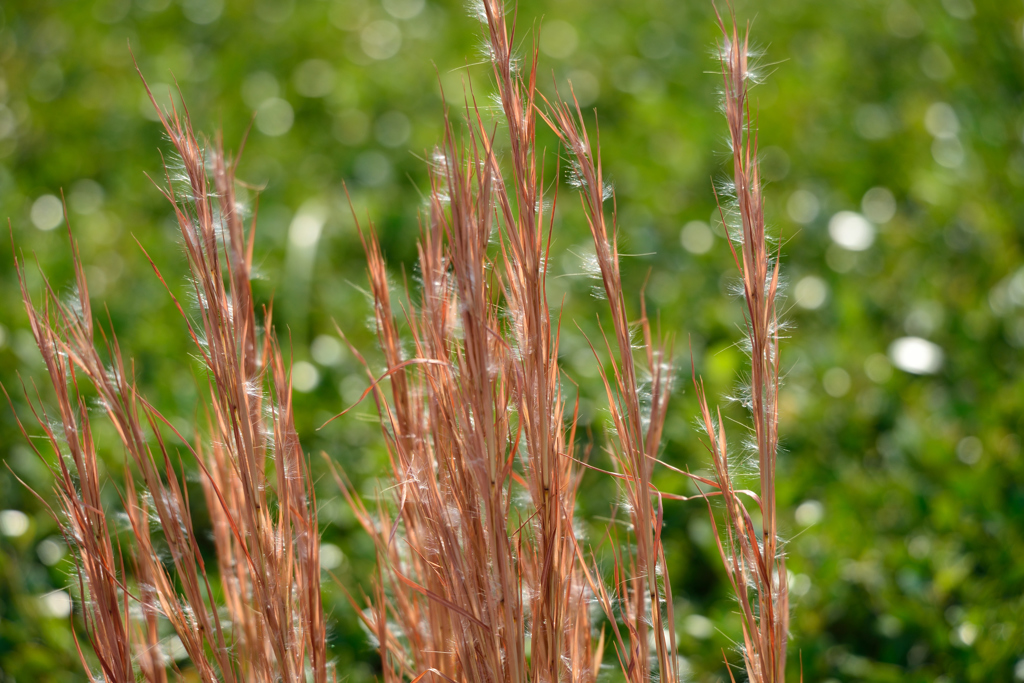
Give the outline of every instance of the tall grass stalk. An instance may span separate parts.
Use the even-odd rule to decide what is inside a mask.
[[[169,642],[160,622],[168,622],[201,681],[327,681],[329,677],[320,582],[319,541],[316,503],[305,457],[293,425],[289,372],[272,329],[270,311],[257,317],[250,285],[254,232],[243,224],[235,200],[234,164],[225,157],[219,139],[211,147],[197,140],[186,113],[163,111],[153,102],[183,171],[176,178],[168,172],[162,191],[174,209],[188,261],[199,320],[194,320],[178,305],[207,374],[206,427],[196,424],[197,441],[191,446],[167,419],[138,392],[131,363],[125,363],[115,335],[101,332],[97,340],[86,278],[72,237],[77,290],[74,300],[63,301],[48,281],[41,306],[34,304],[26,287],[22,263],[16,260],[26,311],[57,399],[58,420],[40,408],[34,413],[58,459],[52,466],[64,535],[75,553],[84,629],[99,665],[98,677],[110,682],[165,681],[174,664],[165,656]],[[132,532],[131,545],[114,549],[101,495],[86,394],[94,394],[129,455],[121,498]],[[213,586],[193,528],[184,470],[173,463],[168,437],[187,447],[200,472],[205,501],[213,525],[220,599]],[[83,665],[90,669],[91,659],[82,653]]]
[[[627,682],[681,681],[670,578],[662,539],[665,497],[653,484],[672,387],[672,353],[651,326],[643,300],[628,302],[620,271],[614,192],[603,176],[599,143],[576,100],[538,94],[536,50],[522,72],[512,46],[521,39],[501,0],[481,0],[479,7],[500,107],[499,126],[466,94],[461,125],[445,114],[444,132],[429,169],[430,191],[418,248],[422,287],[396,306],[383,254],[372,224],[360,225],[384,370],[378,377],[366,366],[389,458],[392,487],[368,504],[328,459],[339,486],[378,550],[378,573],[367,601],[350,598],[378,644],[384,681],[547,683],[597,681],[609,642]],[[175,211],[191,273],[197,320],[176,303],[207,373],[206,417],[192,445],[140,394],[115,336],[94,325],[85,275],[72,237],[78,297],[65,302],[47,282],[42,305],[33,303],[17,260],[25,308],[57,398],[58,419],[33,408],[57,460],[51,465],[64,533],[76,551],[84,630],[104,681],[161,681],[180,673],[165,655],[168,628],[176,635],[201,681],[326,681],[335,675],[327,663],[325,618],[321,598],[317,505],[309,468],[294,428],[288,366],[274,334],[270,310],[257,313],[250,285],[255,223],[245,226],[235,203],[235,165],[218,140],[204,145],[193,133],[187,112],[161,110],[153,101],[183,173],[168,176],[161,189]],[[729,467],[725,431],[695,378],[715,478],[696,477],[715,524],[714,496],[725,502],[718,548],[740,606],[744,663],[751,682],[784,681],[788,610],[785,563],[778,544],[775,505],[778,367],[778,261],[765,236],[755,141],[746,93],[749,74],[747,40],[720,19],[726,114],[732,142],[738,215],[733,253],[742,276],[752,362],[749,403],[761,466],[759,495],[737,489]],[[592,548],[577,536],[576,502],[586,464],[577,440],[578,407],[565,398],[559,357],[560,321],[546,295],[557,195],[547,196],[537,122],[550,127],[562,145],[592,239],[611,321],[591,347],[600,364],[610,416],[607,449],[628,517],[627,539],[608,536],[615,564],[605,573]],[[118,544],[104,511],[86,396],[94,393],[128,453],[121,498],[133,534],[129,544]],[[213,529],[217,568],[209,573],[195,537],[183,466],[172,462],[167,439],[183,442],[197,466]],[[757,533],[741,496],[746,495],[760,507],[763,528]],[[641,377],[647,377],[649,396],[641,399]]]
[[[767,237],[762,199],[755,123],[747,96],[748,82],[752,79],[749,44],[749,27],[741,36],[734,18],[731,31],[717,14],[723,37],[720,49],[724,90],[724,108],[729,130],[733,161],[733,184],[739,224],[730,228],[723,211],[723,221],[730,232],[730,248],[742,279],[748,349],[750,357],[750,384],[741,400],[750,410],[758,459],[760,484],[759,496],[736,488],[729,464],[726,435],[720,413],[711,413],[702,382],[694,378],[703,427],[708,437],[718,492],[724,499],[724,530],[719,534],[714,514],[710,514],[723,565],[740,607],[743,641],[741,652],[749,680],[758,683],[784,682],[789,619],[789,597],[785,556],[779,544],[775,494],[776,457],[779,446],[778,428],[779,350],[780,324],[776,300],[779,289],[779,260]],[[762,520],[759,534],[743,500],[745,495],[757,505]]]

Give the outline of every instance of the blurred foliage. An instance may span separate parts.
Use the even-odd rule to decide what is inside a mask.
[[[1019,453],[1024,394],[1020,360],[1024,341],[1024,145],[1024,9],[1002,0],[864,0],[848,3],[736,0],[736,11],[763,47],[764,82],[755,89],[769,220],[780,238],[789,295],[779,488],[793,589],[791,673],[822,681],[1024,681],[1024,460]],[[298,425],[309,454],[329,453],[368,494],[376,490],[383,454],[370,406],[316,430],[361,395],[366,377],[334,333],[334,321],[374,363],[361,251],[342,185],[347,184],[356,213],[376,223],[397,282],[415,283],[414,248],[430,150],[441,134],[443,88],[459,121],[470,77],[478,102],[488,103],[489,87],[476,24],[459,0],[8,0],[0,8],[0,213],[11,218],[14,244],[30,260],[29,287],[37,296],[42,286],[35,259],[56,289],[70,288],[71,259],[57,198],[63,188],[96,303],[117,332],[147,396],[188,435],[197,421],[197,370],[183,324],[135,241],[145,247],[179,295],[186,273],[169,207],[145,175],[161,179],[161,132],[133,66],[129,45],[157,98],[168,103],[177,83],[198,130],[223,133],[226,148],[236,148],[256,111],[239,170],[258,218],[259,297],[269,303],[296,362]],[[539,25],[541,88],[571,79],[583,104],[599,109],[605,170],[616,186],[626,279],[637,298],[645,283],[649,304],[675,345],[680,371],[663,458],[680,468],[706,469],[690,382],[689,355],[733,419],[732,443],[743,441],[742,412],[724,398],[734,393],[742,366],[740,302],[730,294],[735,275],[711,188],[725,176],[725,129],[717,108],[716,24],[709,2],[666,0],[521,0],[519,44],[528,49]],[[47,510],[13,475],[47,497],[52,483],[19,434],[11,410],[1,410],[0,423],[0,678],[6,681],[85,681],[73,646],[65,592],[75,593],[71,561]],[[702,503],[669,503],[665,536],[680,619],[681,650],[696,681],[727,681],[720,651],[733,649],[739,631]],[[585,262],[588,238],[574,199],[563,186],[551,268],[551,301],[564,300],[563,351],[569,376],[580,386],[582,419],[599,435],[604,418],[594,359],[582,335],[599,335]],[[22,419],[30,418],[18,375],[34,393],[40,370],[9,254],[0,258],[0,377]],[[328,567],[351,589],[372,574],[373,550],[327,478],[319,486]],[[327,584],[331,651],[346,680],[365,681],[375,673],[375,656],[340,590]],[[579,506],[587,519],[607,516],[617,503],[613,482],[591,473]],[[98,431],[114,503],[122,454],[105,426]],[[683,479],[663,470],[657,483],[667,491],[693,491]],[[559,150],[544,132],[548,178],[554,180]]]

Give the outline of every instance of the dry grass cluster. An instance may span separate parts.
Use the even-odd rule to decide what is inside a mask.
[[[652,486],[673,377],[671,354],[653,332],[641,297],[638,318],[630,318],[620,273],[613,193],[602,175],[599,144],[574,100],[546,99],[536,90],[537,54],[521,74],[512,47],[519,39],[501,0],[483,0],[480,9],[501,107],[498,126],[467,95],[462,127],[448,120],[430,169],[429,208],[423,216],[418,256],[422,284],[414,308],[394,304],[384,259],[372,226],[361,228],[385,373],[369,377],[390,459],[392,486],[369,507],[335,469],[338,482],[377,549],[380,569],[367,607],[352,599],[379,644],[384,681],[446,680],[461,683],[595,681],[610,645],[626,681],[680,681],[671,588],[662,542],[663,498],[680,498]],[[57,397],[57,414],[35,413],[58,459],[50,460],[64,532],[78,562],[82,628],[103,681],[162,681],[179,672],[165,656],[167,623],[187,652],[190,666],[201,681],[325,681],[338,675],[327,662],[316,502],[308,466],[293,425],[289,373],[273,331],[270,310],[257,315],[249,282],[255,222],[247,228],[236,210],[234,167],[219,142],[207,147],[197,141],[186,113],[174,110],[160,114],[184,176],[167,178],[163,192],[174,207],[192,276],[198,319],[179,308],[208,373],[207,423],[189,450],[199,467],[216,549],[216,571],[209,571],[197,544],[182,467],[174,464],[165,439],[175,427],[141,396],[113,335],[95,338],[88,288],[74,245],[78,299],[65,303],[49,284],[40,307],[21,286],[31,325]],[[778,260],[765,236],[755,142],[746,95],[748,61],[747,38],[721,24],[725,108],[732,144],[737,215],[730,244],[742,277],[751,360],[749,404],[760,462],[760,492],[736,490],[730,473],[724,428],[695,379],[715,477],[694,477],[715,521],[712,498],[724,498],[718,546],[742,614],[742,657],[750,681],[784,681],[788,609],[785,563],[777,542],[774,489],[779,371],[777,314]],[[556,196],[546,197],[542,157],[535,144],[537,124],[549,126],[560,141],[591,233],[611,323],[593,351],[602,364],[610,421],[608,450],[628,515],[626,538],[604,538],[616,560],[610,576],[601,571],[591,547],[577,537],[576,499],[587,464],[576,438],[576,409],[564,396],[558,349],[562,321],[545,295]],[[102,503],[86,393],[95,394],[130,455],[121,497],[135,537],[129,547],[115,546]],[[743,500],[755,502],[762,521],[757,530]]]

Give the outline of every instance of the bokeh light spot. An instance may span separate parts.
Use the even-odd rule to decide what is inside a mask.
[[[181,0],[182,11],[187,19],[195,24],[204,25],[209,24],[217,20],[222,14],[224,7],[224,0]]]
[[[975,436],[967,436],[959,441],[956,450],[958,459],[965,464],[972,465],[976,464],[980,461],[984,451],[983,445],[980,439]]]
[[[292,387],[296,392],[306,393],[312,391],[319,384],[320,376],[319,372],[314,365],[306,361],[299,361],[293,364],[291,377]]]
[[[405,114],[399,111],[390,111],[379,116],[374,125],[374,134],[377,141],[385,147],[398,147],[404,144],[409,138],[412,129],[410,120]]]
[[[864,215],[872,222],[876,224],[884,224],[891,220],[895,215],[897,208],[897,204],[893,193],[885,187],[878,186],[870,189],[863,196],[861,206]]]
[[[36,199],[33,203],[30,212],[30,218],[35,227],[43,231],[49,231],[55,229],[63,223],[63,205],[60,199],[54,195],[50,194],[45,194]]]
[[[304,97],[315,98],[323,97],[331,93],[334,87],[335,79],[334,69],[329,62],[321,59],[311,59],[303,62],[296,68],[293,74],[293,83],[297,92]]]
[[[867,357],[864,362],[864,371],[868,378],[873,382],[880,384],[889,380],[892,376],[893,372],[892,365],[886,355],[879,353],[874,353]]]
[[[28,531],[30,524],[29,517],[23,512],[19,510],[9,509],[0,511],[0,534],[10,537],[15,538],[22,536]]]
[[[369,57],[376,60],[386,60],[396,55],[400,50],[402,43],[402,35],[399,27],[392,22],[384,20],[378,20],[369,23],[360,33],[360,42],[363,52]]]
[[[322,365],[329,366],[334,366],[340,364],[345,355],[345,351],[344,347],[339,339],[332,335],[319,335],[313,341],[310,348],[311,355],[316,362]]]
[[[705,254],[712,248],[714,241],[714,236],[708,225],[702,221],[690,221],[683,228],[680,234],[681,245],[688,251],[695,254]]]
[[[857,108],[854,115],[854,126],[861,137],[867,140],[881,140],[890,136],[894,131],[895,126],[891,115],[887,107],[881,104],[864,104]]]
[[[798,281],[794,289],[796,304],[802,308],[810,310],[815,310],[821,307],[824,303],[828,295],[828,285],[822,278],[811,275],[802,278]]]
[[[273,97],[263,102],[258,108],[255,123],[258,130],[267,136],[274,137],[286,134],[291,128],[294,122],[294,112],[291,105],[284,99]]]
[[[61,590],[57,590],[45,594],[39,597],[39,603],[40,611],[46,616],[53,618],[65,618],[69,616],[72,610],[72,603],[70,595],[66,592]]]
[[[798,524],[804,527],[812,526],[820,522],[824,516],[824,507],[822,503],[816,500],[807,500],[800,504],[795,511],[795,519]]]
[[[919,59],[919,64],[923,73],[929,78],[936,81],[944,81],[954,74],[954,68],[950,59],[944,50],[936,44],[929,44],[922,52]]]
[[[392,173],[391,163],[385,155],[376,151],[367,151],[357,157],[354,167],[356,178],[362,185],[373,187],[383,185],[390,180]]]
[[[241,92],[243,100],[249,107],[255,109],[268,99],[280,96],[280,86],[274,75],[266,71],[256,71],[246,76],[242,84]]]
[[[330,543],[322,543],[320,547],[320,565],[321,569],[328,571],[336,569],[342,565],[345,559],[343,552],[337,545]]]
[[[411,19],[419,15],[423,10],[425,6],[425,0],[383,0],[382,4],[386,12],[396,19]]]
[[[683,624],[683,628],[686,633],[695,638],[704,640],[710,638],[714,633],[714,625],[712,621],[703,615],[693,614],[686,617]]]
[[[849,392],[851,385],[851,377],[847,371],[838,367],[827,369],[823,376],[822,383],[826,393],[835,398],[840,398],[844,396]]]
[[[954,138],[960,130],[960,125],[958,117],[952,106],[944,102],[935,102],[929,106],[925,114],[924,123],[926,130],[936,138]]]
[[[540,35],[540,48],[543,53],[552,58],[561,59],[569,57],[576,51],[578,44],[578,34],[575,28],[567,22],[558,19],[545,22],[541,28]]]
[[[897,368],[909,373],[923,375],[936,373],[941,369],[944,359],[944,353],[938,345],[919,337],[903,337],[894,341],[889,348],[889,357]]]
[[[807,224],[814,220],[818,215],[820,211],[820,202],[815,194],[805,189],[798,189],[791,194],[788,199],[786,204],[787,212],[791,219],[800,224]]]
[[[858,213],[850,211],[842,211],[837,213],[830,219],[828,228],[830,236],[837,245],[851,251],[862,251],[868,249],[875,240],[875,228],[865,217]]]
[[[52,566],[56,564],[66,555],[67,548],[61,537],[51,536],[41,541],[36,548],[37,555],[42,563],[47,566]]]
[[[965,159],[965,151],[961,142],[956,138],[937,138],[932,145],[932,155],[934,160],[940,165],[947,168],[954,169],[962,165]]]
[[[105,195],[103,187],[95,181],[90,179],[82,179],[75,182],[72,186],[68,196],[69,203],[73,211],[79,214],[88,215],[94,213],[102,207]]]

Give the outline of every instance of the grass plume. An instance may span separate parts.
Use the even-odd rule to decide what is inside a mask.
[[[481,0],[473,6],[483,26],[500,112],[495,123],[467,92],[458,124],[446,110],[443,134],[429,170],[429,203],[422,216],[418,254],[422,285],[405,306],[394,301],[384,256],[372,223],[360,224],[384,373],[376,377],[364,360],[388,455],[392,487],[368,504],[328,458],[336,481],[377,550],[378,571],[368,597],[349,597],[379,647],[385,683],[433,679],[458,683],[587,683],[598,680],[609,644],[627,682],[681,682],[671,585],[662,537],[666,497],[653,485],[672,389],[672,347],[654,331],[642,296],[629,302],[621,275],[614,191],[604,177],[596,121],[591,132],[576,98],[542,97],[537,88],[538,52],[519,69],[517,23],[501,0]],[[42,305],[33,303],[18,259],[23,300],[57,400],[58,420],[32,408],[57,460],[39,455],[52,469],[63,530],[76,551],[83,602],[82,623],[104,681],[160,681],[183,675],[163,651],[169,633],[177,637],[201,681],[332,681],[322,600],[317,505],[308,463],[295,431],[289,367],[274,334],[271,310],[256,311],[251,285],[255,222],[245,226],[235,203],[235,166],[219,140],[200,142],[185,111],[163,110],[153,101],[182,173],[158,186],[175,211],[198,309],[192,316],[174,299],[206,374],[205,421],[191,444],[140,393],[115,337],[94,324],[85,274],[72,237],[78,298],[62,302],[47,281]],[[788,612],[785,560],[777,539],[774,478],[778,435],[778,259],[766,239],[757,154],[746,88],[749,75],[747,40],[720,19],[726,116],[731,138],[740,235],[731,248],[742,277],[751,360],[750,408],[760,461],[760,493],[739,491],[731,475],[724,428],[695,378],[715,478],[696,477],[715,525],[711,497],[724,499],[724,518],[717,548],[740,605],[746,674],[755,683],[784,681]],[[610,417],[606,447],[628,516],[625,540],[608,532],[614,565],[606,574],[577,532],[576,505],[587,460],[577,439],[578,407],[566,398],[558,351],[562,321],[546,295],[557,191],[546,197],[543,156],[537,149],[538,122],[552,130],[568,158],[611,318],[591,347],[598,360]],[[127,453],[121,497],[133,534],[120,546],[103,513],[96,453],[85,394],[96,394]],[[196,540],[184,466],[170,455],[180,444],[196,467],[212,527],[217,569],[209,572]],[[763,527],[755,530],[742,496],[759,505]]]
[[[779,543],[775,494],[776,461],[778,449],[779,323],[776,299],[779,288],[779,259],[769,246],[763,210],[756,130],[747,91],[750,78],[749,29],[741,35],[734,18],[731,31],[717,14],[723,36],[720,51],[724,89],[724,110],[729,129],[733,163],[733,182],[740,224],[738,235],[730,235],[730,248],[741,276],[747,335],[751,363],[749,405],[758,460],[759,495],[737,489],[730,468],[726,435],[720,413],[712,414],[701,380],[694,381],[715,474],[718,493],[724,499],[724,528],[720,534],[713,512],[711,518],[723,565],[739,604],[743,637],[741,652],[749,681],[756,683],[781,683],[785,678],[789,615],[789,596],[785,557]],[[755,502],[761,515],[761,529],[757,530],[744,502],[744,495]]]
[[[115,335],[102,332],[96,340],[87,281],[72,237],[78,299],[64,303],[47,281],[42,307],[35,306],[27,290],[21,261],[17,262],[25,309],[58,400],[59,432],[40,407],[36,416],[58,458],[54,476],[64,532],[79,564],[84,627],[105,681],[164,681],[174,664],[165,657],[163,642],[168,630],[178,638],[201,681],[327,681],[330,676],[326,658],[325,625],[320,586],[319,539],[315,495],[293,422],[289,372],[273,332],[260,334],[250,284],[254,227],[243,225],[234,201],[234,164],[225,156],[220,141],[203,145],[193,133],[187,112],[163,111],[153,102],[184,173],[183,188],[168,174],[162,191],[174,209],[192,278],[199,319],[194,321],[175,300],[207,374],[207,427],[191,446],[137,390],[132,364],[125,362]],[[87,382],[119,436],[127,455],[121,497],[132,531],[131,545],[114,550],[99,494],[96,454],[82,384]],[[219,601],[196,538],[183,468],[173,465],[169,437],[183,445],[200,471],[206,506],[212,520],[220,584]],[[272,330],[270,311],[263,315],[264,330]],[[158,520],[159,539],[154,537],[150,516]],[[163,546],[169,550],[170,564],[160,559]],[[126,555],[133,571],[126,572]]]

